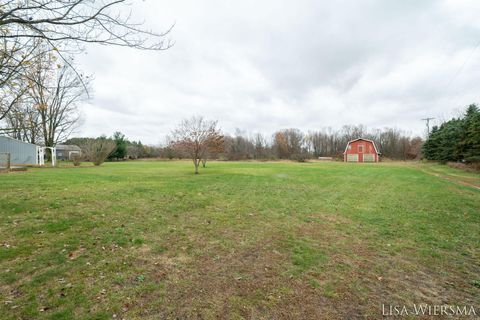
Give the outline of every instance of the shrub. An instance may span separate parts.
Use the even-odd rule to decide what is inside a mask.
[[[74,166],[80,166],[81,164],[81,155],[77,153],[71,155],[71,159],[73,163]]]
[[[107,158],[116,148],[116,143],[112,140],[105,137],[100,137],[98,138],[90,138],[85,140],[81,146],[80,146],[82,150],[87,161],[92,161],[95,166],[101,165]]]
[[[469,163],[453,162],[449,162],[446,164],[450,167],[459,169],[471,172],[479,172],[480,170],[480,163]]]
[[[306,162],[308,158],[308,154],[304,153],[296,153],[291,156],[291,160],[293,160],[299,162]]]

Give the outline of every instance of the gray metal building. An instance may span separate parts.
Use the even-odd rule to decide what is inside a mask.
[[[66,161],[67,160],[71,160],[73,155],[76,154],[81,155],[81,148],[75,145],[66,145],[60,144],[55,146],[57,160],[62,160]]]
[[[10,153],[10,161],[11,165],[38,165],[38,151],[40,147],[36,145],[24,142],[19,140],[4,136],[0,136],[0,153]]]

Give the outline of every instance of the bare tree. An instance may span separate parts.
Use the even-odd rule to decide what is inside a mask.
[[[40,115],[36,107],[31,103],[31,99],[22,99],[22,101],[15,105],[7,115],[6,114],[5,121],[8,129],[3,132],[13,138],[31,143],[36,144],[42,139],[42,125],[40,119]]]
[[[68,65],[61,65],[57,63],[57,59],[55,55],[51,53],[47,54],[35,60],[34,67],[28,74],[29,88],[28,92],[38,113],[38,118],[41,128],[41,133],[46,147],[54,147],[59,141],[66,140],[78,124],[80,116],[78,109],[79,102],[86,98],[86,92],[85,85],[89,82],[88,78],[83,79]]]
[[[253,143],[246,137],[244,132],[237,128],[234,136],[225,136],[225,155],[228,160],[243,160],[252,159],[254,155],[254,151],[255,147]]]
[[[265,138],[261,133],[256,133],[254,136],[253,140],[254,148],[254,159],[266,159],[268,156],[269,150],[268,142]]]
[[[277,152],[279,158],[284,159],[300,159],[305,151],[305,135],[298,129],[291,128],[293,129],[284,129],[279,131],[274,134],[274,146]]]
[[[193,118],[183,120],[179,125],[172,133],[172,147],[179,152],[189,157],[193,161],[195,168],[195,174],[199,173],[198,169],[201,161],[205,159],[206,155],[212,147],[220,145],[223,138],[217,126],[217,121],[212,121],[206,120],[202,117],[191,117]]]
[[[40,42],[44,50],[56,52],[66,65],[70,64],[69,56],[73,53],[81,51],[84,44],[91,43],[128,47],[145,50],[166,50],[172,46],[168,38],[171,28],[163,32],[154,32],[143,28],[142,24],[132,20],[128,2],[124,0],[4,0],[0,4],[0,120],[4,119],[6,115],[27,91],[25,78],[26,70],[39,53],[37,46]]]
[[[87,161],[91,161],[96,166],[98,166],[105,162],[109,155],[116,149],[116,145],[114,141],[105,137],[101,137],[97,138],[89,138],[83,139],[79,145],[82,151],[83,158]]]

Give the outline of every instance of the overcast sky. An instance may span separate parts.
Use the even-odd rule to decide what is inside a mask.
[[[162,142],[163,136],[169,133],[182,118],[199,115],[218,120],[223,131],[233,133],[238,127],[249,133],[258,132],[271,135],[276,129],[296,127],[305,131],[329,127],[338,128],[346,124],[363,124],[371,128],[394,127],[422,135],[425,125],[420,119],[430,116],[446,119],[459,113],[463,106],[479,100],[480,80],[480,1],[419,1],[415,0],[341,1],[300,0],[292,1],[273,0],[251,1],[201,0],[147,0],[134,3],[134,17],[151,29],[161,31],[176,23],[170,36],[175,43],[174,47],[165,52],[144,52],[125,48],[90,46],[85,54],[77,58],[80,70],[94,75],[92,99],[83,106],[84,122],[77,135],[93,136],[121,131],[130,138],[152,144]]]

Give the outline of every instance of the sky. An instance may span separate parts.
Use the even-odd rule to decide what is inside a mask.
[[[437,122],[459,115],[465,106],[480,101],[480,1],[455,0],[443,1],[391,0],[331,1],[305,0],[287,1],[281,0],[243,1],[213,0],[133,0],[132,19],[145,22],[145,28],[161,32],[176,24],[168,37],[176,44],[167,51],[151,52],[125,48],[89,45],[84,53],[76,58],[78,67],[85,73],[93,75],[91,98],[82,105],[83,122],[76,135],[87,136],[110,135],[115,131],[122,131],[128,138],[150,144],[160,144],[182,119],[197,115],[217,121],[223,132],[233,134],[238,127],[248,135],[258,132],[269,135],[281,128],[298,128],[305,131],[362,124],[370,128],[394,127],[415,135],[425,134],[425,124],[421,118],[435,117]]]

